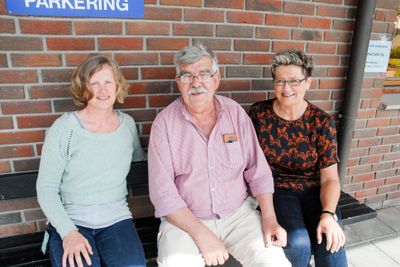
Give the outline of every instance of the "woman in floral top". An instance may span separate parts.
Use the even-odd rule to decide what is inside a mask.
[[[332,118],[325,112],[304,99],[306,91],[311,86],[313,65],[312,58],[299,51],[286,50],[274,55],[271,68],[276,98],[255,103],[251,108],[249,113],[255,127],[261,146],[274,175],[275,190],[274,197],[274,204],[278,222],[288,233],[288,242],[284,252],[294,267],[308,267],[312,253],[314,255],[316,267],[346,267],[347,263],[344,249],[345,237],[341,227],[340,216],[337,206],[340,194],[340,185],[337,168],[338,159],[337,154],[336,131]]]

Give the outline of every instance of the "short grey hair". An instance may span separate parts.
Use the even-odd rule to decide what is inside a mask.
[[[207,49],[206,47],[199,43],[192,46],[188,46],[183,48],[176,54],[174,59],[174,63],[176,67],[176,72],[179,77],[180,72],[180,68],[181,66],[191,64],[196,62],[205,56],[209,58],[211,58],[210,59],[212,63],[212,72],[215,73],[219,70],[217,58],[215,54],[212,50]]]
[[[314,67],[314,63],[311,56],[307,56],[306,54],[298,50],[289,49],[276,53],[272,60],[271,68],[272,76],[274,79],[275,77],[277,67],[284,65],[295,65],[301,67],[306,77],[308,77],[312,76],[312,72]]]

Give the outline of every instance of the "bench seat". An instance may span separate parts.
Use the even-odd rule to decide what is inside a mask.
[[[41,267],[50,266],[48,255],[43,255],[40,250],[42,240],[43,236],[43,232],[0,238],[0,266],[27,267]],[[37,177],[37,172],[31,172],[29,173],[0,175],[0,196],[2,200],[14,199],[32,197],[36,196],[35,185]],[[134,219],[137,230],[143,244],[147,260],[148,266],[156,266],[155,259],[157,252],[157,236],[160,220],[153,217],[146,217],[144,218],[136,218]],[[341,211],[344,224],[348,224],[372,218],[376,216],[376,212],[367,206],[360,203],[347,193],[342,192],[340,197],[339,206]],[[132,163],[131,170],[127,177],[128,186],[133,195],[148,194],[147,183],[147,162],[140,162],[138,163]],[[231,259],[223,267],[238,267],[241,265]]]

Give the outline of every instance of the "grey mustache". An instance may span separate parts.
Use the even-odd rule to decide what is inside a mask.
[[[207,90],[203,87],[199,87],[193,88],[193,87],[191,88],[187,91],[188,95],[199,94],[206,94],[207,92]]]

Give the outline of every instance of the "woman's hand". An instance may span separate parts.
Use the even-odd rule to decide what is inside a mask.
[[[329,214],[322,214],[317,229],[317,240],[318,244],[322,244],[322,235],[325,234],[326,240],[326,250],[332,253],[339,251],[340,248],[344,246],[345,240],[345,236],[340,226],[336,220]]]
[[[93,255],[92,249],[89,243],[86,238],[77,231],[73,230],[66,235],[63,240],[63,247],[64,251],[62,259],[62,266],[65,267],[67,266],[67,259],[70,267],[75,267],[75,261],[78,267],[83,267],[82,258],[83,257],[88,265],[92,264],[89,254]]]

